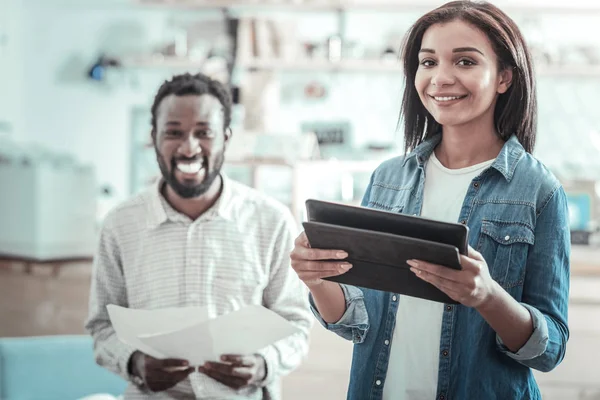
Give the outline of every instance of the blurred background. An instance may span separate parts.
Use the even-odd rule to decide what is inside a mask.
[[[403,82],[398,53],[405,31],[420,15],[445,1],[423,0],[272,0],[268,1],[174,0],[0,0],[0,399],[8,399],[35,383],[18,374],[18,366],[67,364],[53,348],[58,343],[74,350],[86,317],[91,265],[98,229],[106,212],[153,181],[159,173],[150,139],[150,107],[159,85],[175,73],[201,71],[230,84],[233,96],[233,140],[227,152],[225,170],[230,177],[267,192],[289,206],[299,224],[304,219],[304,199],[314,198],[358,204],[374,168],[383,160],[402,153],[402,134],[397,129]],[[520,26],[534,54],[538,86],[539,116],[536,155],[558,176],[569,194],[573,246],[570,324],[572,334],[565,362],[550,374],[536,374],[546,399],[600,399],[600,375],[596,362],[600,357],[600,205],[600,3],[592,0],[495,0]],[[302,367],[284,380],[284,399],[345,399],[352,346],[315,325],[310,355]],[[92,357],[84,344],[80,358]],[[1,338],[21,338],[15,346]]]

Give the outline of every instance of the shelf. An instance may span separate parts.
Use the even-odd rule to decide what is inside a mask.
[[[169,56],[150,55],[148,56],[137,56],[127,57],[121,60],[122,67],[126,68],[143,69],[185,69],[187,70],[200,69],[204,66],[205,59],[195,60],[188,59],[190,58]]]
[[[241,62],[236,64],[237,67],[246,69],[292,71],[318,71],[379,72],[401,72],[402,68],[399,61],[359,60],[345,60],[338,62],[319,61],[291,62],[275,60],[255,60],[257,61]],[[594,66],[584,65],[586,66],[557,66],[541,66],[537,68],[537,76],[542,77],[600,77],[600,65]]]
[[[298,0],[244,1],[220,0],[131,0],[142,6],[177,9],[199,10],[224,9],[243,12],[248,11],[277,11],[310,12],[337,11],[364,11],[387,12],[427,11],[446,3],[446,1],[434,0],[390,0],[386,1],[368,0],[306,0],[302,2]],[[514,0],[499,0],[494,3],[505,11],[511,13],[523,12],[530,13],[548,12],[553,13],[600,13],[600,2],[588,0],[573,0],[568,2],[560,0],[547,1],[539,0],[520,1]]]
[[[254,11],[317,12],[331,12],[343,10],[372,11],[386,12],[397,11],[427,10],[443,4],[438,1],[402,1],[398,2],[374,1],[345,1],[305,0],[304,2],[291,0],[275,1],[242,1],[220,0],[133,0],[139,5],[151,7],[199,10],[224,9],[243,12]]]
[[[339,62],[329,62],[325,60],[293,62],[278,60],[257,60],[236,62],[235,67],[247,70],[263,70],[297,72],[349,72],[400,73],[402,69],[399,62],[372,60],[343,60]],[[123,68],[148,69],[177,69],[198,70],[202,68],[204,60],[193,61],[186,58],[178,57],[143,56],[123,58],[122,62]],[[537,68],[537,77],[595,77],[600,78],[600,65],[596,66],[541,66]]]
[[[319,72],[338,71],[359,72],[363,71],[378,72],[401,72],[402,70],[398,62],[390,61],[368,60],[345,60],[338,62],[331,62],[324,60],[298,62],[294,62],[275,60],[254,60],[252,61],[236,63],[237,67],[250,70],[254,69],[259,70],[299,71],[310,71]]]
[[[334,159],[322,160],[301,160],[294,162],[278,159],[269,160],[251,159],[246,160],[226,160],[224,164],[231,166],[245,166],[254,168],[261,167],[279,167],[300,168],[305,170],[312,169],[319,171],[328,171],[332,170],[348,172],[354,172],[358,173],[365,172],[372,172],[380,165],[383,160],[338,160]]]

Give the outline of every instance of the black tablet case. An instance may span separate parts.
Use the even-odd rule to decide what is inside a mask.
[[[345,250],[349,255],[347,260],[354,267],[344,274],[326,279],[337,282],[412,296],[445,303],[457,303],[445,294],[430,284],[415,276],[406,263],[408,259],[418,259],[442,265],[455,269],[460,269],[459,253],[466,254],[467,248],[468,228],[464,225],[447,223],[394,213],[315,200],[307,200],[308,221],[302,225],[313,248]]]
[[[421,217],[373,209],[317,200],[311,199],[306,201],[307,217],[308,221],[317,222],[389,233],[402,236],[406,236],[455,246],[461,254],[467,255],[468,251],[468,227],[462,224],[437,221]]]

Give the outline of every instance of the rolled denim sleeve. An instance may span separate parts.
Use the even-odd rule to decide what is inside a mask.
[[[531,314],[534,331],[524,346],[515,353],[509,351],[497,336],[498,349],[521,364],[543,372],[549,372],[561,363],[565,355],[567,342],[569,337],[568,318],[568,310],[570,275],[570,231],[568,217],[567,199],[563,189],[559,186],[551,194],[538,213],[535,230],[535,241],[528,256],[522,297],[521,301]]]
[[[518,351],[514,353],[506,347],[499,335],[496,335],[496,341],[501,352],[514,359],[514,360],[521,361],[531,360],[543,354],[547,347],[549,336],[549,332],[548,325],[544,316],[540,311],[527,304],[521,303],[530,313],[533,323],[533,330],[532,334],[528,340]]]
[[[311,309],[317,320],[328,330],[335,333],[343,338],[351,341],[355,343],[363,343],[369,328],[369,321],[362,290],[356,287],[350,285],[340,284],[345,298],[346,310],[339,321],[330,324],[323,320],[316,307],[312,295],[308,295]]]

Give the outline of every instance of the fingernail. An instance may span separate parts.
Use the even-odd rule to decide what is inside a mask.
[[[339,251],[341,252],[337,252],[336,255],[337,258],[342,259],[348,257],[348,253],[343,251]]]
[[[412,267],[418,268],[419,264],[416,260],[407,260],[406,263]]]
[[[421,271],[415,268],[411,267],[410,270],[414,273],[418,275],[422,274],[421,273]]]
[[[348,269],[352,268],[352,265],[348,263],[343,263],[339,265],[341,266],[340,267],[345,270],[350,270]]]

